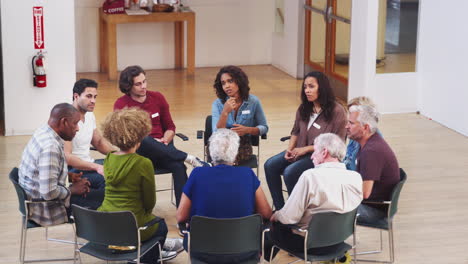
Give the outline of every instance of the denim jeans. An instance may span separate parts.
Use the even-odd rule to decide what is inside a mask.
[[[346,155],[343,161],[343,162],[346,166],[347,169],[350,170],[356,171],[356,163],[357,153],[358,153],[360,149],[360,145],[358,142],[351,139],[350,139],[348,144],[347,147]]]
[[[178,207],[184,186],[188,178],[186,171],[186,167],[184,162],[188,154],[175,148],[172,142],[170,144],[166,145],[163,143],[156,141],[153,137],[148,136],[143,139],[137,153],[140,155],[148,158],[152,161],[154,168],[165,169],[169,170],[172,174],[174,183],[174,188],[176,200],[176,204]]]
[[[305,155],[298,160],[292,163],[288,161],[284,158],[285,150],[267,160],[264,165],[265,174],[268,185],[273,201],[276,210],[280,209],[284,206],[285,202],[282,191],[281,174],[284,178],[288,193],[291,194],[295,185],[302,174],[306,169],[314,168],[314,164],[310,158],[310,154]]]
[[[365,204],[360,204],[358,208],[358,216],[357,221],[361,223],[378,224],[384,224],[385,222],[385,218],[387,217],[387,213],[384,211],[374,207],[369,206]]]
[[[140,262],[145,263],[158,263],[159,255],[159,249],[157,245],[152,248],[144,255],[140,258]],[[163,239],[159,241],[162,249],[165,242],[165,240],[167,236],[168,230],[167,225],[164,219],[163,218],[160,222],[159,220],[159,225],[157,231],[155,232],[151,238],[160,236],[164,238]]]
[[[71,204],[75,204],[80,206],[94,210],[101,206],[104,199],[105,189],[105,180],[103,176],[95,171],[89,171],[79,170],[74,168],[70,168],[68,172],[78,173],[83,172],[82,178],[86,178],[90,183],[90,192],[85,195],[87,196],[81,195],[72,195],[70,199]],[[104,160],[100,159],[94,162],[102,165]]]
[[[74,168],[70,168],[68,172],[78,173],[83,172],[82,178],[87,178],[90,183],[92,189],[103,190],[105,189],[105,179],[102,175],[95,171],[93,171],[79,170]],[[99,159],[94,161],[94,163],[98,164],[103,165],[104,160],[103,159]]]
[[[71,204],[75,204],[89,209],[95,210],[99,207],[100,207],[104,199],[104,189],[98,190],[94,189],[90,189],[90,192],[87,193],[86,196],[82,195],[71,195],[70,202]]]

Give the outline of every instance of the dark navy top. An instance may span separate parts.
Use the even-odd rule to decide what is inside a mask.
[[[196,215],[217,218],[234,218],[247,216],[255,213],[255,191],[260,187],[260,182],[251,168],[243,167],[236,167],[222,164],[214,167],[198,167],[193,170],[185,186],[183,191],[192,202],[190,217]]]

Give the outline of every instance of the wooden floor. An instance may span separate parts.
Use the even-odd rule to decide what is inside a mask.
[[[468,149],[468,142],[467,138],[422,116],[411,113],[386,115],[382,117],[380,128],[385,138],[396,153],[401,167],[405,169],[408,175],[408,180],[401,194],[399,211],[395,220],[396,263],[406,264],[413,263],[468,263],[468,255],[466,251],[468,244],[468,160],[466,156]],[[148,89],[162,91],[171,106],[171,111],[179,132],[187,134],[190,138],[189,142],[176,141],[178,148],[198,156],[202,156],[202,141],[195,138],[196,130],[203,128],[205,115],[210,114],[211,104],[215,97],[212,86],[213,81],[218,68],[197,68],[195,77],[187,78],[184,71],[164,70],[148,71]],[[269,157],[285,149],[287,143],[281,143],[278,138],[289,134],[293,122],[294,114],[299,102],[299,92],[301,81],[292,78],[271,66],[246,66],[242,68],[249,74],[252,92],[260,98],[265,111],[270,129],[267,140],[261,142],[261,165]],[[16,195],[7,175],[12,168],[19,165],[22,151],[30,136],[16,136],[14,137],[0,137],[0,190],[2,194],[0,205],[0,263],[18,263],[20,228],[20,219]],[[73,246],[44,241],[44,230],[32,230],[28,236],[28,246],[27,257],[55,257],[72,256]],[[113,103],[120,94],[116,82],[107,82],[104,74],[88,73],[77,76],[96,79],[100,84],[96,113],[98,124],[111,111]],[[159,193],[154,213],[165,218],[169,226],[170,232],[169,237],[176,237],[175,216],[175,208],[170,203],[169,192]],[[358,228],[358,251],[377,247],[378,235],[376,231]],[[70,226],[51,228],[50,236],[69,239],[73,239],[72,230]],[[170,186],[169,175],[159,175],[156,179],[158,187]],[[187,253],[183,253],[168,263],[187,263]],[[89,256],[82,255],[83,263],[105,263]],[[259,173],[262,186],[270,199],[262,168]],[[286,263],[293,259],[282,253],[275,263]],[[386,253],[377,257],[387,257]]]
[[[376,66],[376,73],[380,74],[389,73],[394,73],[415,72],[416,57],[416,53],[397,53],[393,54],[385,54],[385,59],[381,60]],[[334,72],[338,74],[343,77],[348,78],[349,68],[349,64],[343,64],[335,63],[334,68]],[[317,63],[323,67],[325,67],[325,62],[319,62]]]

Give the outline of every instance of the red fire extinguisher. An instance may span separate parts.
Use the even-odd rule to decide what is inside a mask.
[[[37,54],[37,55],[33,56],[32,61],[33,81],[33,85],[39,88],[45,88],[47,83],[46,80],[45,61],[45,57],[41,50]]]

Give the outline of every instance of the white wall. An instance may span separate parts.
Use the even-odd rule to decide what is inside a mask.
[[[376,74],[376,57],[378,32],[377,28],[378,22],[378,14],[379,6],[378,1],[367,1],[353,0],[351,29],[352,35],[351,40],[350,73],[348,93],[348,98],[353,98],[357,96],[368,96],[372,98],[379,107],[379,112],[386,113],[417,112],[419,78],[419,72],[408,73]]]
[[[352,5],[351,28],[350,62],[348,89],[348,98],[365,95],[370,97],[375,98],[375,92],[373,88],[375,84],[375,59],[377,39],[377,16],[372,14],[378,7],[377,1],[367,1],[353,0]]]
[[[31,134],[37,128],[47,121],[51,108],[56,104],[62,102],[71,102],[71,90],[76,77],[75,72],[74,6],[73,1],[54,0],[40,1],[36,0],[1,0],[1,16],[4,87],[5,115],[5,135],[18,135]],[[37,88],[32,85],[31,59],[35,53],[33,41],[32,7],[42,1],[44,7],[44,27],[47,64],[47,88]]]
[[[241,65],[260,64],[271,64],[272,33],[274,29],[274,1],[268,0],[192,0],[186,1],[196,13],[196,67],[217,66],[229,64]],[[147,69],[173,68],[174,64],[174,48],[173,23],[143,23],[118,25],[117,29],[118,69],[120,70],[131,64],[138,64]],[[99,71],[98,56],[98,10],[103,0],[75,0],[76,28],[76,59],[78,72],[95,72]]]
[[[468,86],[466,82],[468,55],[467,49],[468,45],[468,27],[466,27],[466,10],[468,10],[468,0],[446,0],[442,2],[438,0],[422,0],[420,4],[420,10],[417,55],[417,65],[420,76],[419,105],[421,113],[446,126],[468,136]]]
[[[377,16],[378,5],[377,1],[369,1],[353,0],[352,32],[350,65],[349,98],[361,95],[369,96],[375,100],[381,112],[386,113],[409,112],[419,111],[424,115],[439,123],[463,134],[468,136],[468,110],[466,106],[468,98],[468,86],[465,82],[466,70],[466,64],[468,60],[468,53],[465,49],[468,45],[468,28],[460,25],[465,25],[465,12],[468,8],[468,0],[447,0],[442,2],[438,0],[420,0],[416,65],[416,72],[406,73],[376,74],[375,65],[375,53],[377,41]]]
[[[304,36],[304,8],[303,10],[304,0],[296,1],[288,1],[284,1],[284,29],[282,33],[273,33],[272,40],[272,60],[271,64],[294,77],[300,78],[303,76]]]

